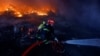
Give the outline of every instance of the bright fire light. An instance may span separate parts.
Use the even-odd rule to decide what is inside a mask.
[[[24,15],[21,14],[17,15],[17,17],[24,17],[22,16]]]
[[[15,14],[14,12],[15,16],[19,17],[23,17],[23,15],[19,12],[15,12]]]
[[[42,12],[37,12],[37,15],[42,16],[47,16],[49,14]]]

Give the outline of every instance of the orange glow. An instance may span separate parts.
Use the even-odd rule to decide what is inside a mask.
[[[15,14],[14,12],[15,16],[19,17],[23,17],[23,15],[19,12],[15,12]]]
[[[0,8],[0,12],[8,11],[13,11],[15,16],[18,17],[23,17],[24,14],[30,14],[35,13],[39,16],[47,16],[49,11],[51,11],[55,13],[55,9],[53,8],[48,7],[46,6],[45,8],[45,6],[42,8],[38,8],[26,7],[28,6],[24,7],[26,6],[20,7],[18,9],[18,6],[8,5],[4,7],[2,7]],[[0,13],[0,14],[1,14],[2,13]]]
[[[24,17],[22,16],[24,15],[21,14],[17,15],[17,17]]]
[[[49,15],[45,12],[37,12],[37,15],[42,16],[46,16]]]

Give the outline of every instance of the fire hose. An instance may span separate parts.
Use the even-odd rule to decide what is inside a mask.
[[[63,49],[63,45],[62,45],[59,43],[55,41],[49,41],[53,44],[52,45],[53,50],[59,53],[62,53],[66,50]],[[42,41],[38,41],[34,43],[30,46],[23,52],[21,56],[27,56],[27,55],[31,50],[37,46],[43,44],[41,43],[45,43]]]

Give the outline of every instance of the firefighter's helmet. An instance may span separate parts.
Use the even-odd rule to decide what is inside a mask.
[[[48,24],[53,25],[55,24],[53,23],[55,23],[53,19],[49,19],[47,22]]]

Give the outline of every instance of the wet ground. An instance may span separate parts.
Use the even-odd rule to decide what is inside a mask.
[[[28,56],[100,56],[100,52],[99,54],[100,50],[100,48],[98,47],[84,46],[80,46],[74,45],[64,44],[65,52],[62,54],[56,53],[52,50],[51,45],[46,45],[42,44],[42,45],[36,47],[31,50],[28,54]],[[0,56],[21,56],[22,54],[29,46],[24,46],[22,47],[18,46],[14,40],[10,40],[8,41],[0,42]]]

